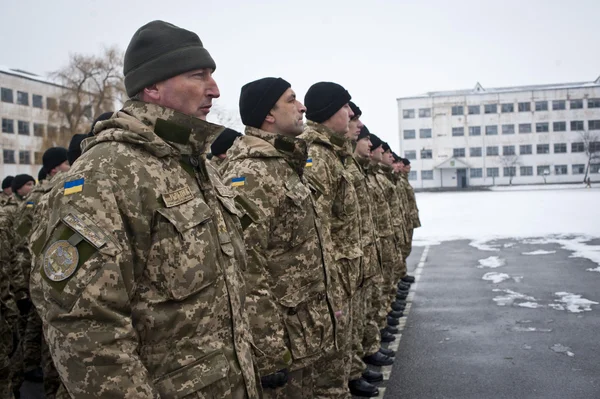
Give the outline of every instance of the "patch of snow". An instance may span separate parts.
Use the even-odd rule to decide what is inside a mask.
[[[510,248],[515,246],[515,243],[506,243],[502,246],[505,248]]]
[[[547,306],[556,310],[565,310],[564,306],[559,304],[550,304]]]
[[[478,268],[496,268],[501,267],[505,265],[505,260],[496,256],[492,256],[487,258],[479,260],[479,264]]]
[[[540,255],[553,254],[557,252],[555,251],[537,250],[535,251],[522,253],[522,255]]]
[[[574,294],[565,292],[558,292],[554,294],[560,297],[560,299],[556,299],[553,301],[563,303],[568,311],[574,313],[579,313],[585,311],[591,311],[591,305],[598,305],[598,302],[593,301],[583,298],[579,295]]]
[[[415,246],[423,247],[427,246],[440,245],[441,243],[441,241],[433,240],[422,239],[412,240],[412,245]]]
[[[523,302],[517,304],[518,306],[528,308],[534,309],[544,307],[535,302]]]
[[[523,279],[523,276],[513,276],[512,279],[517,283],[521,283]]]
[[[482,278],[483,280],[490,281],[495,284],[497,284],[510,278],[509,274],[493,272],[487,272]]]
[[[474,247],[482,251],[499,251],[500,249],[496,246],[494,246],[487,244],[488,240],[483,239],[485,240],[476,240],[472,241],[469,245]]]
[[[511,329],[511,331],[518,332],[544,332],[549,333],[547,332],[552,332],[552,329],[543,328],[529,327],[522,327],[516,326]]]
[[[503,292],[507,295],[498,296],[492,299],[497,303],[498,306],[504,306],[513,304],[515,300],[520,299],[526,301],[533,301],[537,300],[533,297],[523,294],[507,289],[494,289],[493,292]]]
[[[550,349],[557,353],[564,353],[568,355],[566,356],[573,357],[574,355],[575,354],[569,350],[572,349],[568,347],[561,344],[554,344]]]

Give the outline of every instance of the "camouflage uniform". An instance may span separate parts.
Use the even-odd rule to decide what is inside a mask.
[[[252,127],[247,127],[244,136],[234,142],[222,167],[224,181],[246,197],[258,211],[255,220],[242,220],[248,260],[248,266],[245,273],[247,290],[246,306],[257,351],[257,361],[261,375],[267,375],[284,368],[289,368],[288,384],[281,389],[264,391],[265,397],[295,398],[312,398],[312,366],[324,351],[330,351],[333,346],[333,324],[326,294],[326,274],[316,217],[309,190],[303,178],[307,155],[307,147],[305,141],[269,133]]]
[[[311,188],[316,205],[317,213],[323,226],[322,232],[326,246],[326,262],[329,279],[328,293],[335,312],[336,349],[328,353],[319,360],[316,365],[315,397],[345,398],[349,396],[348,383],[351,365],[352,349],[351,341],[352,333],[351,302],[358,289],[363,276],[361,261],[360,217],[356,194],[352,182],[352,176],[347,170],[347,164],[352,161],[352,147],[349,141],[337,135],[323,125],[308,121],[306,130],[298,137],[309,142],[309,154],[305,174]]]
[[[11,358],[16,348],[17,343],[16,330],[18,322],[18,311],[10,290],[10,282],[3,267],[0,267],[0,398],[13,398],[11,379]],[[6,243],[4,234],[0,234],[0,239],[2,243]]]
[[[252,340],[243,306],[244,290],[242,272],[246,262],[239,219],[244,214],[236,206],[234,193],[222,184],[215,170],[206,164],[204,154],[221,127],[156,105],[130,100],[113,118],[96,126],[96,137],[87,141],[82,156],[66,175],[67,181],[51,191],[48,201],[49,217],[47,225],[35,230],[32,235],[33,268],[31,275],[32,298],[44,323],[44,333],[57,369],[69,395],[81,399],[102,397],[179,398],[258,398],[260,393],[251,350]]]
[[[415,228],[421,227],[418,208],[416,202],[414,191],[411,185],[408,180],[408,174],[401,172],[401,178],[407,199],[408,203],[408,212],[410,216],[408,223],[410,227],[409,227],[407,236],[408,240],[407,246],[408,250],[406,256],[407,258],[410,253],[412,249],[412,243],[413,233]]]
[[[13,195],[8,195],[4,193],[4,191],[3,191],[1,192],[0,193],[0,208],[5,206],[5,205],[9,200],[12,196]]]

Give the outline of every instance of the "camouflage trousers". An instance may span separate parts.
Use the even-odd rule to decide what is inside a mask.
[[[413,228],[409,228],[407,234],[407,242],[402,248],[402,254],[404,258],[405,262],[412,250],[412,242],[413,238],[414,230]]]
[[[41,359],[43,335],[43,326],[42,321],[35,308],[32,307],[27,317],[27,323],[22,340],[23,352],[23,368],[26,373],[39,367],[41,363]]]
[[[309,399],[313,398],[314,374],[313,366],[308,366],[288,373],[288,383],[284,387],[277,389],[263,389],[263,399]]]
[[[377,304],[378,302],[374,300],[376,294],[378,298],[381,298],[381,293],[380,288],[382,279],[380,274],[369,281],[371,282],[366,286],[365,298],[365,306],[366,322],[364,328],[362,341],[363,357],[371,355],[379,351],[381,344],[380,330],[386,321],[385,315],[380,315],[380,309]]]
[[[382,300],[383,311],[386,315],[390,309],[391,303],[394,302],[397,290],[396,284],[400,280],[403,263],[400,253],[396,244],[396,240],[395,236],[391,235],[389,236],[380,238],[381,246],[381,252],[383,279],[382,290],[383,302]]]
[[[401,261],[398,266],[396,270],[397,274],[396,277],[398,281],[403,277],[406,276],[407,272],[404,253],[408,245],[409,240],[407,236],[408,232],[406,230],[403,226],[395,233],[397,250]]]

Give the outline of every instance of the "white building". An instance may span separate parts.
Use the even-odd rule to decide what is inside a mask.
[[[512,184],[527,184],[565,182],[581,182],[588,161],[583,151],[584,134],[600,137],[600,78],[592,82],[572,83],[486,89],[478,83],[472,90],[433,92],[414,97],[398,98],[400,147],[400,154],[411,160],[412,171],[410,178],[415,188],[483,186],[497,184],[509,184],[512,175]],[[598,180],[597,175],[600,165],[590,167],[593,180]]]
[[[36,178],[41,167],[41,154],[42,141],[47,132],[51,132],[59,127],[52,123],[52,112],[58,108],[58,103],[64,88],[51,82],[43,77],[19,70],[15,70],[0,66],[0,99],[1,139],[0,180],[6,176],[26,173]]]

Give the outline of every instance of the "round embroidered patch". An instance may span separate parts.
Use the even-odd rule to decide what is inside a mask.
[[[44,255],[44,271],[47,277],[52,281],[58,282],[63,281],[73,275],[77,268],[79,257],[78,249],[65,240],[61,240],[54,243],[47,249]]]

